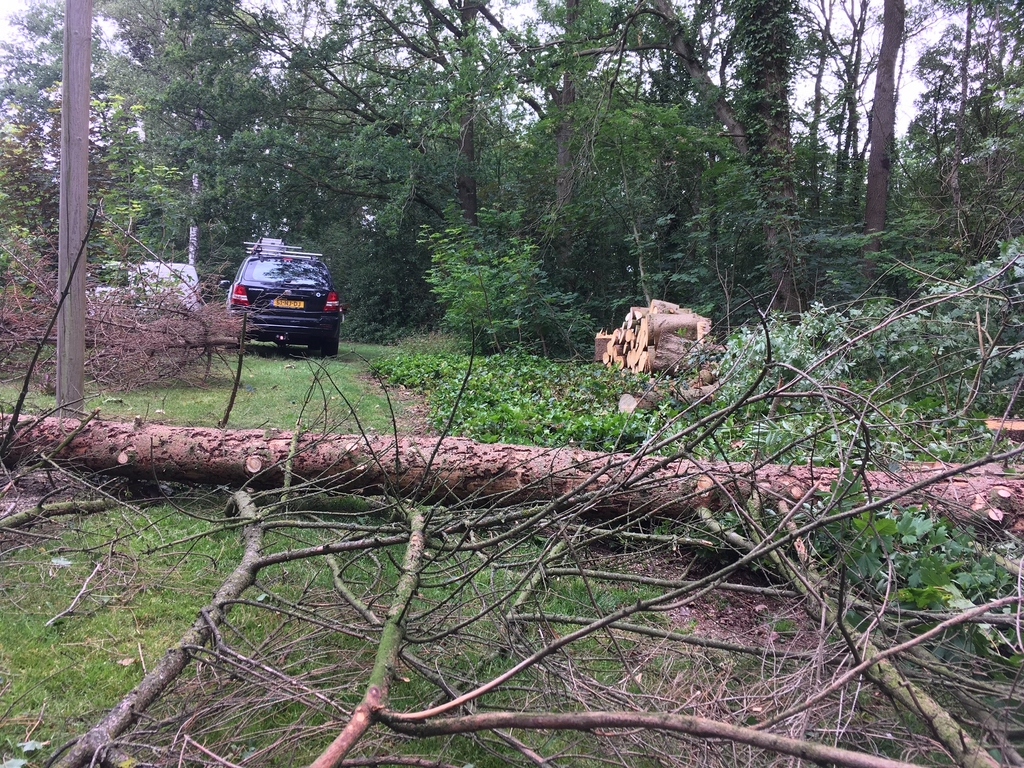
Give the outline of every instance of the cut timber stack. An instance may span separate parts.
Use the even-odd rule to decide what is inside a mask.
[[[610,333],[602,331],[595,336],[595,361],[633,371],[650,373],[673,372],[681,359],[685,358],[695,344],[700,343],[710,331],[711,320],[667,301],[653,300],[649,307],[632,307],[626,315],[623,325]]]

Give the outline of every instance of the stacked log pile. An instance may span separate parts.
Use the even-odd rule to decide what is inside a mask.
[[[649,307],[632,307],[626,315],[622,326],[609,333],[602,330],[595,337],[595,361],[640,373],[674,373],[681,360],[685,360],[695,344],[700,344],[711,329],[711,321],[687,308],[665,301],[653,300]]]

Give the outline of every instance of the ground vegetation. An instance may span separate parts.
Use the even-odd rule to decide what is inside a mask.
[[[791,759],[863,766],[1012,764],[1019,759],[1020,566],[1024,503],[1019,444],[984,427],[979,408],[1014,414],[1018,323],[994,301],[1018,302],[1019,266],[1009,253],[968,285],[950,285],[920,302],[848,316],[816,310],[800,324],[770,323],[725,341],[716,361],[724,382],[710,401],[672,406],[631,434],[628,417],[590,426],[622,441],[583,451],[570,432],[485,436],[535,445],[492,444],[445,434],[471,429],[457,414],[499,412],[493,424],[528,424],[537,401],[587,393],[563,418],[571,420],[635,380],[596,365],[586,369],[513,353],[483,360],[456,354],[382,355],[374,369],[378,382],[420,381],[430,396],[457,384],[431,434],[352,432],[359,410],[341,402],[335,361],[308,361],[312,375],[299,420],[244,430],[87,418],[73,424],[26,414],[5,420],[6,513],[0,518],[7,622],[22,642],[2,649],[10,765],[156,764],[475,765],[656,765],[686,762],[770,764]],[[975,346],[978,300],[1006,321],[990,354]],[[904,356],[931,354],[932,375],[907,376]],[[493,380],[505,384],[505,404],[478,404]],[[941,350],[909,339],[933,329],[949,342]],[[54,670],[47,648],[59,648],[64,664]],[[895,372],[899,381],[879,390],[878,379]]]
[[[31,3],[0,47],[0,315],[3,362],[0,509],[0,759],[4,768],[218,765],[602,766],[780,764],[1022,766],[1021,416],[1024,271],[1021,252],[1020,8],[1004,2],[929,5],[896,3],[770,2],[539,3],[527,14],[498,4],[362,0],[255,5],[224,0],[97,2],[87,273],[97,289],[110,262],[193,259],[211,286],[202,312],[134,301],[92,302],[89,374],[102,411],[59,423],[46,416],[49,325],[53,321],[60,7]],[[444,355],[384,355],[353,380],[354,354],[322,361],[248,345],[225,319],[216,285],[262,234],[323,254],[352,308],[344,328],[362,342],[444,330],[453,338]],[[713,318],[708,340],[664,377],[636,378],[587,364],[595,332],[659,298]],[[905,130],[889,125],[911,69],[924,87]],[[428,424],[402,418],[394,403],[425,396]],[[614,405],[622,393],[658,405],[624,415]],[[683,395],[713,369],[716,391]],[[920,37],[924,19],[940,19],[938,35]],[[906,57],[916,34],[923,50],[916,66]]]

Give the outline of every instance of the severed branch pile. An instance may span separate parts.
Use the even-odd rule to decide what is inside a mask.
[[[214,356],[237,348],[240,331],[240,319],[230,316],[220,301],[193,307],[182,306],[180,295],[172,288],[143,296],[130,292],[99,292],[93,285],[87,296],[85,373],[97,384],[111,391],[127,391],[158,382],[176,381],[197,385],[208,379]],[[55,338],[43,339],[50,319],[56,310],[56,272],[40,259],[23,253],[11,253],[12,267],[4,271],[0,288],[0,369],[12,378],[24,373],[24,352],[38,344],[53,344]],[[53,355],[42,357],[41,370],[35,372],[37,386],[51,392],[55,383]]]
[[[881,394],[858,394],[822,375],[835,349],[796,372],[793,362],[774,361],[766,323],[761,371],[734,398],[686,410],[631,455],[479,444],[467,439],[338,434],[334,392],[321,380],[324,432],[232,431],[98,420],[0,419],[4,481],[0,494],[1,610],[60,660],[51,667],[34,666],[7,637],[0,646],[0,718],[4,766],[14,750],[50,750],[42,768],[299,765],[335,766],[705,766],[823,764],[885,768],[913,765],[1024,766],[1024,698],[1019,694],[1024,643],[1024,447],[1010,445],[1022,381],[1011,391],[984,458],[964,466],[912,464],[875,449],[878,434],[902,429]],[[630,314],[630,350],[597,349],[605,363],[673,370],[672,340],[700,345],[707,326],[661,304]],[[820,427],[774,431],[753,441],[745,461],[704,460],[746,451],[744,439],[722,446],[732,423],[778,413],[797,401],[813,408]],[[5,291],[0,324],[24,336],[26,291]],[[977,395],[986,365],[966,359],[957,374]],[[836,465],[820,468],[809,458],[825,455]],[[102,705],[82,693],[102,687]]]
[[[876,448],[881,432],[902,429],[881,401],[818,377],[830,351],[793,377],[790,363],[773,363],[766,326],[764,363],[752,379],[666,423],[633,455],[485,444],[464,439],[339,434],[335,394],[322,379],[323,432],[204,429],[99,420],[1,419],[4,479],[0,524],[4,612],[45,639],[60,633],[61,670],[30,676],[6,639],[0,651],[0,693],[15,691],[0,723],[7,744],[51,749],[43,768],[212,765],[415,766],[705,766],[823,764],[885,768],[913,765],[1024,766],[1024,706],[1019,677],[1024,653],[1024,449],[998,435],[1015,418],[1016,387],[983,458],[964,466],[912,464]],[[777,414],[797,402],[813,408],[819,427],[776,431],[754,441],[744,462],[700,457],[735,457],[745,441],[721,450],[731,424]],[[113,670],[102,715],[73,710],[81,669],[105,658]],[[20,503],[17,492],[43,485],[31,503]],[[25,708],[44,684],[58,692]],[[53,500],[67,485],[93,489]],[[981,371],[965,366],[960,376],[980,383]],[[798,462],[826,455],[835,467]]]

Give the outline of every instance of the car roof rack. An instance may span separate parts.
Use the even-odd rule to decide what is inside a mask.
[[[247,242],[243,243],[249,247],[249,255],[259,257],[293,257],[314,259],[322,259],[324,254],[302,251],[299,247],[286,245],[282,239],[262,237],[255,242]]]

